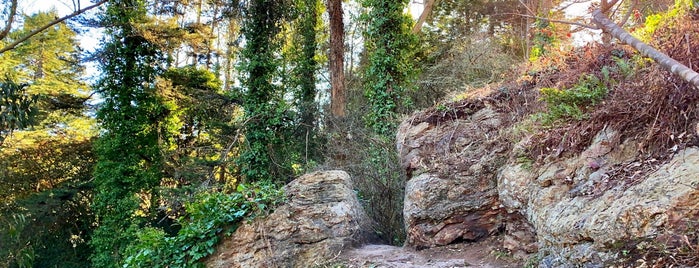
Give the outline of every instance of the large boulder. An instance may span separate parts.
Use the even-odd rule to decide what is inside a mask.
[[[508,146],[499,139],[499,130],[506,120],[505,116],[481,101],[458,103],[444,109],[432,109],[417,114],[402,122],[397,135],[397,148],[400,154],[402,165],[408,174],[404,203],[404,217],[407,235],[406,246],[423,248],[449,244],[456,241],[477,241],[503,228],[503,221],[507,216],[498,199],[497,180],[498,169],[507,161]]]
[[[285,188],[287,201],[267,217],[257,219],[249,223],[244,223],[229,237],[218,246],[215,254],[206,261],[207,267],[310,267],[334,258],[345,248],[361,243],[370,238],[370,222],[357,200],[349,175],[343,171],[323,171],[305,175],[289,183]]]
[[[584,174],[572,175],[572,183],[555,183],[547,187],[533,187],[527,217],[537,230],[542,259],[542,267],[572,267],[576,264],[584,263],[601,267],[607,263],[620,258],[624,248],[635,248],[635,245],[646,239],[653,239],[673,233],[673,229],[677,223],[672,219],[683,219],[699,202],[699,149],[693,147],[680,151],[668,162],[646,171],[636,170],[622,176],[614,176],[615,170],[603,168]],[[631,162],[617,166],[627,168],[640,167],[642,163]],[[652,163],[643,163],[647,167]],[[689,221],[696,221],[688,217]]]
[[[646,241],[665,244],[671,241],[675,233],[682,233],[683,220],[696,221],[696,205],[699,201],[699,149],[692,147],[677,151],[671,158],[665,161],[653,159],[638,160],[636,156],[634,140],[629,140],[617,146],[620,133],[606,128],[595,136],[591,144],[585,151],[573,157],[561,159],[549,159],[546,164],[534,168],[512,161],[502,168],[498,178],[500,199],[507,210],[524,216],[536,232],[541,267],[605,267],[612,264]]]

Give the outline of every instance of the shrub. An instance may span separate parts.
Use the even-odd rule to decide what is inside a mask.
[[[208,191],[199,193],[191,203],[185,204],[187,215],[177,220],[182,227],[175,236],[168,236],[162,229],[150,227],[141,229],[137,234],[138,240],[127,248],[124,267],[202,267],[201,259],[213,253],[218,242],[221,234],[229,235],[234,232],[240,222],[245,219],[250,219],[274,207],[283,201],[283,191],[275,185],[263,183],[249,185],[241,183],[233,194]]]
[[[540,114],[542,121],[545,125],[550,125],[561,119],[565,119],[572,118],[576,120],[582,120],[585,116],[585,109],[598,103],[606,95],[608,90],[605,84],[598,78],[592,75],[588,75],[581,78],[579,83],[575,85],[571,88],[566,90],[562,90],[554,88],[541,88],[542,99],[547,103],[548,110],[545,114]]]

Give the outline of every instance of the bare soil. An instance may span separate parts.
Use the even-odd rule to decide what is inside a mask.
[[[501,249],[502,242],[501,237],[497,236],[478,242],[466,242],[422,250],[415,250],[410,248],[385,245],[366,245],[360,248],[350,250],[338,256],[338,260],[333,267],[364,268],[441,268],[474,267],[493,268],[524,267],[528,256],[514,256],[505,250]]]

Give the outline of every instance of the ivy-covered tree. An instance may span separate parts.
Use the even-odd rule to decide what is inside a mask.
[[[407,0],[394,1],[386,0],[363,0],[361,5],[369,11],[362,16],[368,25],[364,33],[365,43],[365,49],[368,59],[368,64],[365,68],[364,92],[369,102],[370,110],[365,118],[366,122],[376,133],[388,137],[393,135],[398,117],[399,108],[411,102],[404,93],[410,89],[410,80],[414,78],[415,70],[413,66],[415,47],[417,40],[415,35],[411,33],[412,21],[404,12],[408,2]]]
[[[149,41],[136,31],[134,24],[147,22],[146,2],[142,0],[109,0],[101,19],[106,31],[107,39],[102,49],[102,77],[95,87],[104,99],[97,116],[103,130],[96,145],[97,164],[93,175],[97,193],[92,204],[97,217],[97,226],[90,243],[94,251],[91,259],[94,267],[121,267],[124,249],[136,239],[135,233],[150,221],[157,193],[153,190],[160,182],[163,165],[161,145],[169,140],[166,136],[168,127],[165,122],[169,112],[157,97],[155,81],[157,76],[161,71],[159,65],[163,59],[156,45]]]
[[[319,139],[318,126],[319,109],[316,100],[317,91],[316,84],[317,83],[316,74],[319,68],[318,53],[318,33],[319,29],[322,25],[320,16],[321,2],[318,0],[296,0],[296,11],[299,15],[294,24],[294,34],[292,50],[292,55],[290,59],[293,70],[293,80],[291,84],[295,87],[294,90],[295,104],[298,110],[297,127],[294,135],[299,146],[298,150],[300,154],[300,161],[307,164],[312,161],[317,159],[320,143]]]
[[[242,60],[241,67],[242,79],[241,83],[243,88],[242,97],[245,114],[245,137],[246,147],[239,159],[240,169],[245,178],[251,181],[268,180],[274,180],[280,173],[274,171],[285,168],[273,162],[274,150],[281,142],[278,135],[284,131],[286,119],[284,115],[285,107],[280,85],[274,83],[279,79],[278,72],[280,64],[278,57],[278,53],[280,46],[276,37],[280,30],[280,25],[287,11],[282,0],[251,0],[246,11],[244,22],[243,33],[245,37],[245,47],[242,52]]]

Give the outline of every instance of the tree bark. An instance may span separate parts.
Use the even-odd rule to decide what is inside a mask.
[[[327,0],[329,18],[330,22],[330,52],[329,63],[331,86],[331,112],[334,117],[344,117],[345,115],[346,98],[344,82],[344,29],[342,5],[342,0]]]
[[[683,64],[671,58],[667,55],[642,42],[631,35],[609,19],[600,9],[597,9],[592,12],[594,22],[605,32],[609,33],[614,37],[631,46],[640,52],[656,61],[662,67],[674,74],[679,76],[686,81],[694,85],[694,87],[699,89],[699,73],[689,68]]]
[[[16,0],[12,0],[11,5],[5,27],[4,27],[2,31],[0,31],[0,40],[3,40],[9,33],[12,27],[12,24],[14,21],[18,5],[18,1]]]
[[[424,24],[427,18],[431,13],[435,4],[436,0],[424,0],[426,1],[424,5],[423,10],[420,16],[414,26],[412,30],[412,32],[416,34],[420,32],[423,24]]]

